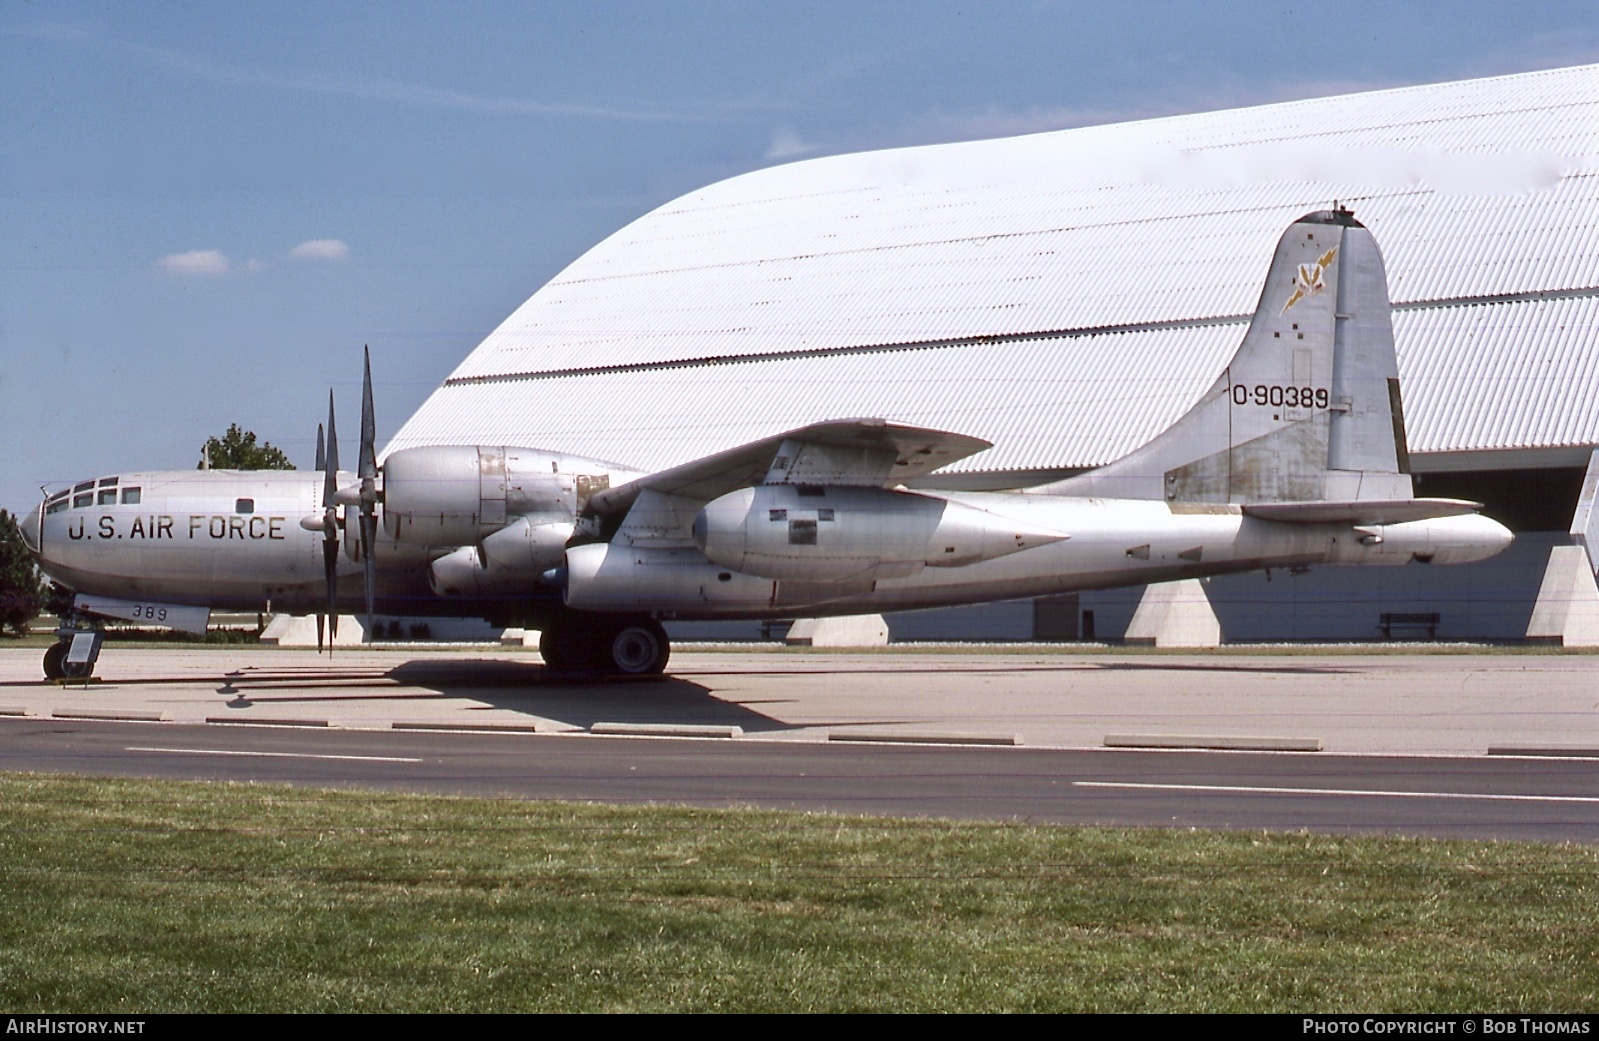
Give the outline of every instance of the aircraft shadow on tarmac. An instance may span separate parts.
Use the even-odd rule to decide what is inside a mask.
[[[738,726],[751,733],[794,729],[791,725],[716,697],[702,684],[667,676],[635,677],[577,676],[555,672],[541,664],[495,660],[452,659],[412,659],[389,669],[351,669],[236,670],[227,674],[216,693],[229,697],[228,707],[345,702],[352,700],[389,701],[468,699],[491,709],[501,709],[585,729],[598,722]],[[472,709],[452,711],[451,722],[469,725]]]

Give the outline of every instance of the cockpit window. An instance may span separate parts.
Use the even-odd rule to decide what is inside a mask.
[[[54,496],[47,501],[45,513],[52,514],[64,511],[70,506],[70,499],[68,493],[62,492]]]
[[[121,500],[123,505],[136,505],[140,503],[141,499],[141,487],[134,486],[122,488],[122,496]]]
[[[91,506],[94,500],[94,492],[91,490],[74,495],[73,502],[73,508],[81,508]]]
[[[101,488],[98,493],[97,505],[102,506],[115,505],[117,501],[117,490],[114,486],[109,488]]]
[[[253,498],[239,498],[236,501],[235,513],[240,514],[253,514],[255,506]]]
[[[118,482],[119,478],[115,476],[100,479],[98,483],[100,487],[115,486]]]
[[[93,490],[95,486],[95,480],[90,480],[76,484],[73,489],[75,493]]]

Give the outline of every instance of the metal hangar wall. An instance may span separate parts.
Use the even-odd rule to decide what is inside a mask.
[[[1228,639],[1372,638],[1378,614],[1438,604],[1443,637],[1513,637],[1524,632],[1549,546],[1564,540],[1599,431],[1599,69],[1585,66],[1006,138],[827,157],[744,174],[676,199],[612,234],[538,291],[472,352],[389,444],[492,443],[561,449],[646,469],[661,468],[812,421],[866,414],[980,435],[996,446],[951,468],[944,485],[978,488],[1034,483],[1112,461],[1165,427],[1200,394],[1231,355],[1253,310],[1276,237],[1297,215],[1342,201],[1375,233],[1388,265],[1411,456],[1420,494],[1474,497],[1522,533],[1511,553],[1473,568],[1323,569],[1310,575],[1214,579],[1209,590]],[[1033,604],[891,619],[897,638],[969,633],[1026,638],[1040,624]],[[1087,596],[1072,611],[1096,611],[1095,636],[1116,637],[1137,594]]]

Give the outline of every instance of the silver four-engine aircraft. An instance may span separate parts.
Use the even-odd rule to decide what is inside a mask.
[[[210,608],[336,615],[359,606],[385,615],[474,617],[541,630],[541,654],[551,668],[642,674],[662,672],[670,650],[662,619],[748,619],[856,614],[993,601],[1278,567],[1478,561],[1505,549],[1513,535],[1469,502],[1412,496],[1385,269],[1374,238],[1346,209],[1309,214],[1290,225],[1277,246],[1255,314],[1232,361],[1191,409],[1152,441],[1105,467],[1048,485],[1003,493],[909,491],[904,484],[991,446],[983,439],[873,419],[825,421],[652,474],[543,449],[485,445],[414,447],[377,458],[368,364],[358,470],[340,471],[330,403],[328,451],[320,472],[140,471],[90,480],[48,495],[23,526],[43,572],[75,594],[73,617],[44,660],[47,677],[65,674],[70,631],[105,616],[203,630]]]

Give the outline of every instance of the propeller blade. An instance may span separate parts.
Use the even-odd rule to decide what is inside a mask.
[[[322,505],[327,509],[332,509],[334,505],[333,498],[337,488],[338,451],[333,393],[330,389],[327,429],[327,443],[325,473]]]
[[[377,470],[375,447],[376,429],[374,398],[369,347],[364,345],[364,361],[361,434],[359,450],[358,475],[360,479],[360,547],[364,570],[366,618],[366,640],[370,643],[373,637],[374,611],[375,561],[373,553],[376,534]]]
[[[324,644],[326,617],[323,613],[318,612],[316,616],[317,638],[317,647],[319,654],[323,651]]]
[[[360,519],[362,549],[362,556],[364,567],[366,621],[366,637],[368,642],[372,642],[374,619],[375,559],[373,554],[376,520],[364,503]]]
[[[330,622],[330,637],[329,651],[331,655],[332,643],[336,640],[338,624],[338,614],[337,591],[338,546],[335,536],[325,536],[323,546],[325,586],[327,595],[326,612]],[[320,648],[320,631],[321,619],[319,615],[319,650]]]
[[[339,522],[334,496],[337,490],[338,452],[333,391],[330,390],[326,448],[324,462],[323,505],[323,543],[324,575],[329,636],[328,648],[330,655],[336,641],[338,624],[337,573],[339,546]],[[322,616],[318,616],[319,652],[322,644]],[[322,455],[321,431],[319,427],[319,455]]]
[[[375,481],[377,473],[375,450],[376,427],[369,347],[365,347],[361,433],[358,476],[363,480],[363,495],[367,489],[367,481]]]
[[[319,423],[317,434],[315,464],[315,469],[319,471],[324,471],[327,469],[326,460],[326,453],[324,431],[324,426]]]

